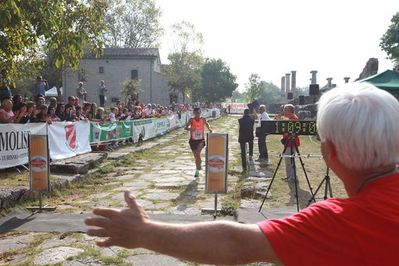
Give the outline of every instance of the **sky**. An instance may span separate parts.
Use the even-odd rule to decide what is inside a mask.
[[[245,84],[252,73],[258,73],[262,80],[271,82],[280,87],[282,75],[293,70],[297,71],[297,87],[306,87],[310,84],[311,70],[318,70],[317,81],[322,87],[327,83],[326,78],[332,77],[335,84],[339,85],[344,83],[343,77],[350,77],[353,82],[360,74],[369,58],[374,57],[379,59],[379,72],[394,68],[392,62],[386,59],[387,55],[379,47],[380,39],[387,29],[394,14],[399,11],[399,0],[363,1],[343,0],[191,0],[158,0],[157,4],[162,10],[161,22],[166,31],[161,41],[161,63],[167,63],[167,55],[174,49],[170,37],[170,26],[181,21],[187,21],[195,25],[197,31],[202,33],[204,37],[203,53],[206,58],[219,58],[226,62],[233,74],[237,76],[240,91],[245,90]]]

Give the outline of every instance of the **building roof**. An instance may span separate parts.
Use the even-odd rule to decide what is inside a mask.
[[[399,72],[394,71],[390,70],[386,70],[386,71],[376,75],[360,80],[360,82],[368,82],[381,89],[387,90],[390,91],[399,91]]]
[[[103,55],[97,58],[99,58],[129,58],[146,57],[159,58],[159,49],[157,48],[104,48],[103,51]],[[86,53],[84,57],[82,58],[96,58],[98,57],[93,53]]]

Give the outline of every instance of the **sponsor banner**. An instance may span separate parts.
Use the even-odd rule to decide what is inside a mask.
[[[46,123],[19,124],[15,124],[11,123],[9,124],[0,126],[0,169],[2,169],[16,166],[26,164],[28,163],[28,148],[29,134],[46,134]]]
[[[167,119],[168,131],[175,129],[182,126],[181,121],[181,120],[177,114],[175,114],[167,116]],[[184,124],[183,125],[184,127]]]
[[[159,118],[154,120],[154,124],[155,136],[160,136],[166,133],[168,130],[170,126],[170,123],[168,119],[164,118]]]
[[[206,175],[205,179],[206,183],[206,193],[214,193],[218,194],[227,192],[227,174],[228,152],[228,134],[216,133],[207,133],[206,159]]]
[[[118,140],[127,139],[133,136],[133,130],[131,121],[125,122],[120,122],[108,123],[102,124],[104,123],[98,123],[90,122],[90,143],[97,143],[106,142],[114,140]]]
[[[134,120],[132,121],[133,127],[133,138],[134,142],[138,142],[140,140],[146,140],[155,137],[154,123],[154,119],[142,119],[138,120]]]
[[[29,159],[30,181],[30,190],[37,191],[50,191],[49,176],[49,163],[48,140],[48,135],[34,135],[30,134],[29,137]]]
[[[52,160],[56,160],[68,158],[84,153],[91,152],[90,142],[89,141],[90,127],[90,123],[85,121],[80,121],[78,122],[54,122],[48,126],[49,142],[50,156]]]
[[[222,106],[227,109],[225,110],[230,113],[241,114],[243,113],[244,109],[248,108],[248,105],[245,103],[223,103]],[[229,110],[230,108],[230,112]]]

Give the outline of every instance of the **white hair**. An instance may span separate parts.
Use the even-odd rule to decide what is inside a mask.
[[[318,103],[318,110],[317,123],[318,131],[321,141],[329,140],[333,143],[337,151],[338,160],[346,167],[353,170],[364,170],[373,169],[383,166],[395,164],[399,162],[399,103],[391,94],[368,83],[352,83],[340,88],[335,88],[322,95]]]

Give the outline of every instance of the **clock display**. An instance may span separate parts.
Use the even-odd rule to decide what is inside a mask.
[[[263,131],[267,134],[272,134],[279,135],[288,133],[292,133],[300,135],[317,135],[316,121],[312,120],[311,121],[307,120],[291,120],[293,121],[285,120],[272,120],[268,121],[262,121],[261,124]]]

